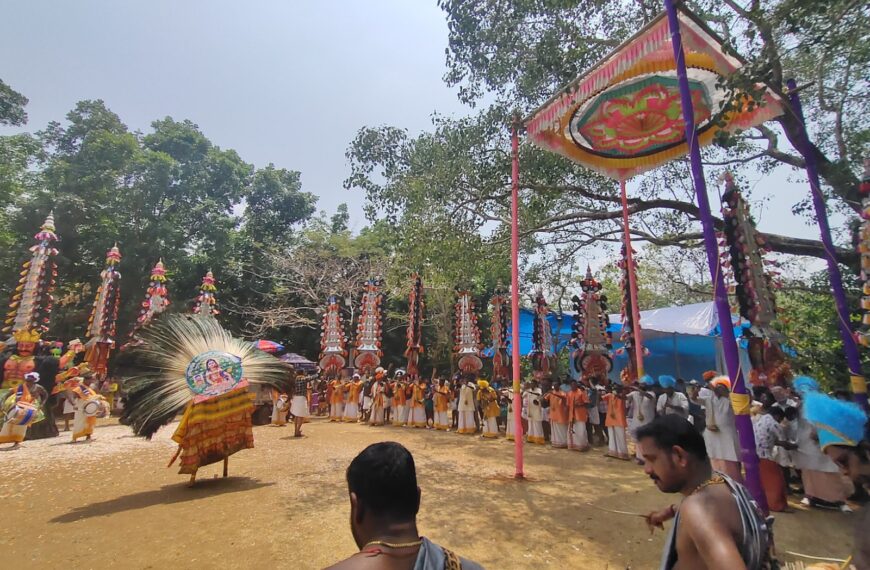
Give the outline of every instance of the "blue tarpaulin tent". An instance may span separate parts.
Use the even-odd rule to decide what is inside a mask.
[[[653,376],[668,374],[687,379],[700,379],[704,371],[713,369],[724,371],[718,320],[714,303],[708,302],[645,311],[641,311],[641,323],[644,345],[649,352],[644,361],[645,371]],[[555,313],[551,312],[548,316],[557,350],[563,349],[570,339],[575,318],[574,312]],[[533,324],[533,311],[529,309],[520,309],[520,353],[527,356],[532,348]],[[611,314],[609,330],[612,334],[614,353],[623,346],[619,339],[622,328],[620,314]],[[613,378],[617,378],[620,370],[627,365],[628,355],[624,354],[611,354],[614,360]],[[745,371],[749,369],[748,357],[744,346],[740,346],[741,365]],[[744,325],[737,324],[737,317],[732,314],[732,320],[735,324],[735,336],[739,339]]]

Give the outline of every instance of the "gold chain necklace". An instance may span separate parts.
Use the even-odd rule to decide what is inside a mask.
[[[695,494],[705,488],[712,485],[725,483],[725,479],[720,475],[716,475],[711,477],[711,478],[700,484],[690,493],[690,496]]]
[[[418,539],[418,540],[410,542],[400,543],[392,543],[384,541],[378,540],[369,542],[364,545],[363,550],[370,546],[384,546],[395,549],[399,549],[417,547],[422,545],[422,539]]]

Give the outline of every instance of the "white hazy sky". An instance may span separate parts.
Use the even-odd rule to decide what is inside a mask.
[[[359,127],[387,124],[418,132],[428,128],[432,111],[448,115],[468,113],[441,80],[445,70],[446,20],[434,0],[324,0],[319,2],[198,0],[100,1],[6,0],[0,25],[0,78],[30,98],[28,131],[42,129],[49,120],[61,120],[79,99],[103,99],[131,129],[149,130],[151,121],[166,116],[194,121],[217,146],[236,149],[243,159],[260,167],[270,164],[301,171],[304,188],[320,197],[319,208],[331,212],[342,201],[351,205],[352,224],[357,230],[366,222],[360,210],[364,196],[340,187],[349,170],[343,153]],[[755,196],[770,199],[754,211],[762,230],[812,238],[817,230],[790,215],[788,208],[808,191],[805,182],[790,182],[785,171],[766,177],[754,176]]]

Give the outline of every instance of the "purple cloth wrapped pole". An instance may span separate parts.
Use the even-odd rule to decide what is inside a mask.
[[[801,125],[800,141],[797,149],[804,159],[814,207],[826,256],[833,295],[837,309],[839,329],[849,370],[854,400],[867,412],[868,406],[867,387],[862,372],[859,353],[850,324],[850,314],[839,267],[834,254],[835,248],[832,240],[825,202],[820,186],[820,182],[815,157],[809,147],[809,137],[807,132],[801,103],[794,79],[789,79],[786,84],[790,92],[789,98],[793,109]]]
[[[692,174],[708,263],[714,288],[714,301],[720,325],[725,362],[733,387],[733,402],[745,401],[745,405],[735,406],[735,420],[741,451],[741,458],[745,467],[747,488],[764,512],[768,512],[767,502],[760,480],[759,460],[757,455],[753,428],[749,412],[747,389],[740,367],[736,341],[733,330],[730,308],[719,262],[718,249],[701,160],[700,149],[694,121],[694,111],[687,74],[677,11],[674,0],[664,0],[668,18],[681,98],[681,103],[686,132]]]

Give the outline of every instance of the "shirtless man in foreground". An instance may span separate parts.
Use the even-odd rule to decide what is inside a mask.
[[[725,476],[713,471],[706,450],[703,438],[686,419],[673,413],[658,418],[637,430],[637,437],[645,463],[644,471],[662,492],[680,493],[685,497],[679,506],[672,505],[661,511],[651,513],[646,517],[651,531],[656,527],[663,529],[663,521],[675,518],[664,552],[661,569],[690,569],[694,570],[726,568],[730,570],[745,569],[754,570],[768,567],[770,546],[769,528],[762,515],[744,487]]]

